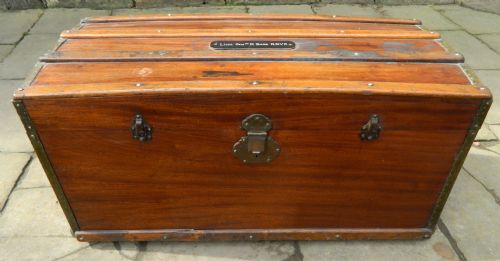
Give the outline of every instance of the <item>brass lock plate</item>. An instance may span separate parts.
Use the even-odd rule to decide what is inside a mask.
[[[272,130],[272,123],[270,119],[264,115],[260,114],[252,114],[244,119],[241,124],[242,129],[247,130],[247,135],[241,138],[233,145],[233,154],[244,163],[250,164],[251,163],[271,163],[280,153],[281,149],[278,143],[273,138],[268,135],[268,131]]]

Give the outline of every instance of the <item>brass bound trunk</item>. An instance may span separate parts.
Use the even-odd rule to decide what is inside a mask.
[[[440,43],[438,33],[422,30],[417,20],[298,15],[221,15],[179,15],[94,17],[84,20],[79,27],[62,33],[60,43],[54,51],[41,58],[39,69],[30,84],[16,93],[13,101],[77,239],[83,241],[128,240],[289,240],[414,239],[430,237],[466,155],[491,103],[491,95],[486,88],[473,84],[461,68],[462,55],[448,52]]]

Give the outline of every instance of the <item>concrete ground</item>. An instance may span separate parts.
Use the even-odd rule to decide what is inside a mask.
[[[196,260],[414,260],[500,260],[500,142],[500,102],[494,103],[460,174],[440,220],[438,228],[431,239],[422,241],[296,242],[256,242],[176,243],[81,243],[74,239],[60,207],[28,140],[10,101],[13,91],[23,85],[23,81],[40,55],[53,47],[61,31],[77,24],[81,18],[89,16],[168,12],[173,13],[182,12],[289,13],[328,14],[362,16],[418,18],[424,21],[424,26],[441,33],[446,46],[465,55],[468,68],[475,78],[490,88],[497,100],[500,99],[500,16],[476,11],[454,5],[432,6],[386,6],[325,5],[319,6],[295,5],[291,6],[258,6],[173,8],[141,10],[126,9],[112,10],[66,9],[32,10],[0,13],[0,131],[0,260]]]

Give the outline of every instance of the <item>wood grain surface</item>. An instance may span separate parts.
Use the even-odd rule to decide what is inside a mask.
[[[417,25],[421,24],[421,20],[413,19],[377,18],[369,17],[350,17],[342,16],[295,14],[198,14],[161,14],[122,16],[112,16],[92,17],[82,20],[86,23],[98,23],[121,22],[136,22],[140,21],[144,22],[149,21],[183,21],[196,20],[200,21],[241,20],[294,21],[327,21],[350,22],[358,22],[383,24],[387,23],[392,24],[406,24]]]
[[[141,62],[85,63],[60,63],[46,64],[32,83],[36,85],[61,84],[119,83],[146,83],[150,81],[195,81],[218,80],[260,81],[293,80],[310,80],[351,81],[399,82],[408,83],[470,84],[469,80],[458,65],[452,64],[391,63],[333,62],[292,62],[288,61],[278,62],[242,62],[238,61],[232,62]]]
[[[101,230],[178,228],[207,229],[333,228],[424,228],[456,154],[460,148],[479,102],[461,99],[356,96],[332,94],[280,94],[184,94],[129,98],[125,97],[76,99],[26,100],[26,105],[82,230]],[[274,128],[269,134],[282,146],[281,156],[270,164],[245,165],[231,154],[232,145],[245,134],[240,128],[241,119],[253,113],[263,113],[272,119]],[[153,141],[144,143],[131,139],[130,123],[136,113],[141,113],[154,128]],[[358,131],[372,113],[380,114],[384,128],[380,139],[372,142],[360,142]]]
[[[230,60],[234,61],[241,60],[259,60],[263,61],[276,60],[282,60],[313,61],[317,60],[326,61],[354,61],[401,62],[433,62],[456,63],[463,62],[463,56],[456,53],[449,53],[436,40],[380,39],[344,39],[340,38],[326,39],[294,39],[276,38],[275,41],[286,40],[293,41],[297,47],[293,49],[277,49],[215,50],[210,47],[210,43],[221,39],[217,38],[154,38],[150,39],[144,38],[133,38],[123,41],[123,39],[113,38],[109,39],[68,39],[55,51],[41,58],[42,62],[65,62],[100,61],[185,61]],[[245,41],[255,40],[255,38],[235,38],[231,40]]]

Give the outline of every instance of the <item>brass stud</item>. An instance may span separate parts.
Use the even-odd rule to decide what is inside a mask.
[[[368,83],[367,85],[371,87],[375,85],[374,83]]]

